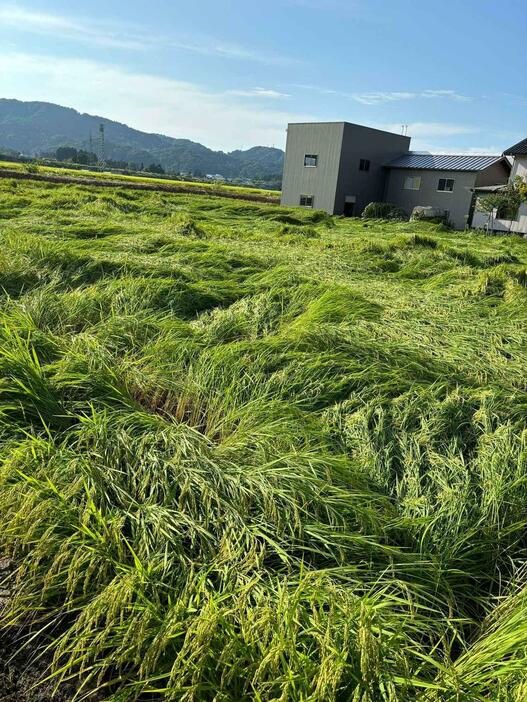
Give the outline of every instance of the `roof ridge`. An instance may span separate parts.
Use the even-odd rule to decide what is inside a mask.
[[[502,156],[495,154],[437,154],[410,151],[399,155],[399,156],[385,164],[387,167],[400,168],[410,168],[426,170],[461,171],[470,171],[474,172],[483,170],[498,162],[507,160]]]
[[[433,156],[452,157],[463,157],[486,158],[501,158],[501,154],[493,154],[483,153],[479,154],[473,153],[454,153],[450,152],[446,153],[440,153],[408,150],[407,154],[411,154],[424,156],[428,156],[435,157]]]

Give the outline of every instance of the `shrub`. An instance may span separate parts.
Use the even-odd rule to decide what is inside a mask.
[[[377,202],[370,202],[365,208],[361,216],[366,219],[406,220],[408,220],[408,214],[401,208],[389,203]]]

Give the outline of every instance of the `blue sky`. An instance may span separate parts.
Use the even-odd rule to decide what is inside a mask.
[[[243,0],[152,0],[148,2],[137,0],[31,0],[5,3],[0,0],[0,97],[50,101],[122,121],[139,129],[193,139],[217,149],[247,148],[256,144],[284,146],[287,121],[347,120],[400,132],[402,124],[407,124],[413,148],[447,152],[498,152],[527,135],[527,4],[526,0],[291,0],[266,0],[260,3]]]

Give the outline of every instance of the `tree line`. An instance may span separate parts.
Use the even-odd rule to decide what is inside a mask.
[[[74,163],[81,165],[96,165],[99,161],[98,155],[90,151],[69,146],[61,146],[56,149],[54,156],[57,161]],[[146,166],[142,163],[140,164],[124,161],[109,159],[105,159],[105,164],[113,168],[144,171],[156,174],[164,174],[165,170],[160,163],[152,163]]]

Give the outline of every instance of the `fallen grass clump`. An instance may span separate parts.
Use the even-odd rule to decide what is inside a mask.
[[[524,241],[452,232],[433,224],[332,219],[321,213],[177,194],[139,192],[4,181],[0,183],[0,569],[0,624],[16,666],[23,657],[36,672],[27,679],[57,686],[63,697],[105,702],[523,702],[527,689],[527,428],[526,250]]]

